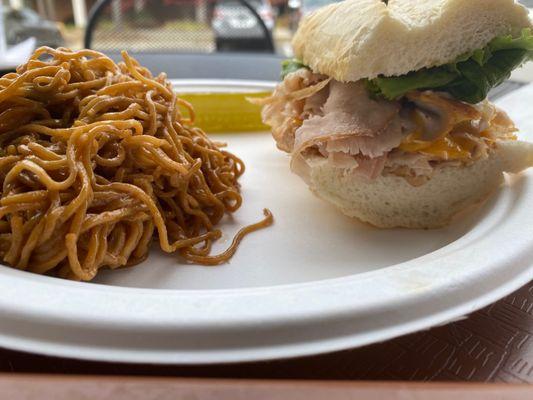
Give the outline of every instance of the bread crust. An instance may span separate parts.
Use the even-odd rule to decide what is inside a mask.
[[[311,167],[309,185],[313,193],[334,205],[348,216],[357,218],[374,226],[384,228],[402,227],[409,228],[437,228],[447,225],[457,213],[485,199],[504,182],[504,172],[517,173],[533,165],[533,144],[528,142],[510,141],[501,141],[491,152],[489,157],[475,162],[468,166],[445,166],[436,169],[432,179],[420,186],[412,186],[404,178],[396,176],[381,176],[370,182],[339,168],[334,167],[325,160],[309,160]]]
[[[518,35],[521,29],[532,26],[526,8],[510,0],[390,0],[387,5],[380,0],[348,0],[326,6],[307,16],[302,20],[293,40],[293,46],[296,57],[300,59],[315,72],[321,73],[343,82],[377,77],[378,75],[397,76],[426,67],[438,66],[452,62],[461,55],[483,47],[496,36],[508,34]]]

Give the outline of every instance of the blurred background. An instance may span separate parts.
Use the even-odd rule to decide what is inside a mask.
[[[116,50],[123,49],[146,52],[182,51],[187,52],[274,52],[284,56],[291,56],[290,41],[301,17],[321,6],[331,3],[336,0],[111,0],[107,1],[87,0],[3,0],[3,14],[7,45],[14,45],[34,36],[38,45],[65,46],[75,49],[84,47],[86,39],[86,30],[90,29],[89,39],[91,47],[100,50]],[[269,36],[273,46],[269,46]],[[97,15],[90,15],[97,10]]]
[[[223,52],[273,52],[282,56],[291,56],[291,39],[300,19],[314,10],[336,0],[2,0],[5,32],[5,41],[9,47],[33,37],[37,45],[62,46],[78,49],[85,46],[104,51],[115,51],[123,49],[141,52],[179,52],[200,53]],[[524,4],[533,9],[533,0],[520,0]]]

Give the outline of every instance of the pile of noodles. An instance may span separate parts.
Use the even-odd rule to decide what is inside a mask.
[[[0,177],[2,188],[0,203],[0,257],[5,263],[20,269],[80,280],[91,280],[102,267],[114,268],[134,264],[146,259],[153,236],[158,238],[161,249],[168,253],[178,251],[187,261],[207,265],[214,265],[229,260],[244,234],[270,224],[273,216],[265,209],[265,219],[240,231],[227,251],[217,256],[209,256],[212,244],[222,233],[214,227],[226,213],[232,213],[240,207],[242,201],[237,180],[245,170],[242,161],[208,138],[204,132],[194,126],[194,112],[190,105],[176,96],[164,74],[155,77],[124,52],[122,62],[117,64],[101,53],[89,50],[75,51],[42,47],[37,50],[26,64],[0,78]]]

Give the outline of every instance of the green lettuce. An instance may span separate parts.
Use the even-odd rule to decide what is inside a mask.
[[[366,81],[367,87],[373,95],[382,97],[392,100],[401,97],[411,90],[425,90],[429,89],[447,92],[457,99],[474,104],[479,102],[486,98],[489,91],[510,77],[511,72],[522,64],[533,59],[533,37],[530,27],[522,30],[521,35],[515,39],[510,35],[496,37],[485,47],[459,57],[452,63],[441,66],[421,69],[401,76],[389,77],[379,77]],[[282,69],[282,78],[289,73],[306,66],[297,60],[285,60]]]
[[[283,61],[282,60],[281,67],[282,67],[281,74],[281,80],[282,80],[289,74],[298,70],[302,68],[306,68],[308,69],[309,68],[300,61],[296,59],[288,59]]]
[[[470,103],[477,103],[486,98],[489,91],[510,77],[511,72],[525,62],[533,59],[533,36],[530,28],[522,29],[520,37],[514,39],[511,35],[495,37],[486,47],[460,57],[452,63],[437,67],[426,68],[396,77],[378,77],[368,81],[367,85],[372,93],[392,100],[400,97],[411,90],[420,90],[429,89],[447,92],[457,99]]]

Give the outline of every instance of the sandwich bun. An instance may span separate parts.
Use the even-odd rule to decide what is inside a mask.
[[[404,178],[395,176],[381,176],[369,182],[353,174],[347,174],[345,170],[333,166],[324,159],[319,157],[307,161],[311,168],[308,181],[311,190],[321,198],[333,204],[346,215],[382,228],[404,227],[409,228],[437,228],[447,225],[458,212],[484,200],[504,182],[504,172],[517,173],[533,165],[533,143],[514,141],[498,142],[487,158],[474,162],[468,166],[443,166],[436,169],[432,178],[423,185],[415,187],[409,184]]]
[[[326,6],[303,18],[293,40],[294,55],[315,72],[323,74],[342,82],[357,81],[363,78],[373,79],[379,75],[397,76],[426,67],[433,67],[453,62],[457,57],[485,46],[496,36],[509,34],[518,35],[523,28],[531,27],[527,9],[511,0],[389,0],[388,5],[380,0],[348,0]]]

